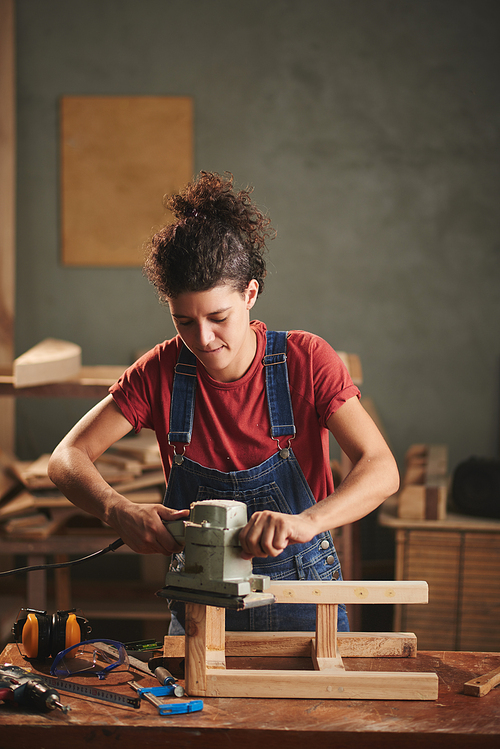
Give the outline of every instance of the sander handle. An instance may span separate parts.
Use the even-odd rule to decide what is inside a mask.
[[[185,530],[186,520],[175,520],[168,522],[164,522],[165,527],[172,536],[177,543],[183,547],[185,546]]]

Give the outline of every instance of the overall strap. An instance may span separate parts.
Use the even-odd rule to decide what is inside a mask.
[[[174,369],[174,378],[171,398],[170,417],[170,430],[168,436],[169,444],[177,442],[189,444],[191,440],[194,414],[196,383],[197,385],[196,357],[183,343],[177,363]]]
[[[266,352],[262,362],[265,367],[266,383],[266,391],[271,423],[271,437],[276,440],[285,436],[294,436],[296,432],[289,388],[286,349],[287,331],[267,331]],[[196,356],[183,344],[175,369],[172,393],[171,397],[169,443],[182,443],[189,444],[191,440],[194,415],[195,397],[197,377],[196,372]]]
[[[271,424],[271,437],[277,441],[280,437],[295,435],[296,431],[293,415],[289,386],[286,349],[287,351],[287,331],[267,331],[266,353],[262,361],[265,367],[266,379],[266,388]]]

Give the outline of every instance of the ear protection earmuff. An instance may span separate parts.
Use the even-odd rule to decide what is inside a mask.
[[[49,615],[44,611],[38,611],[31,609],[23,609],[26,613],[25,617],[17,619],[12,629],[16,642],[22,642],[26,657],[30,659],[42,659],[52,656],[84,640],[91,630],[88,620],[84,617],[76,615],[75,610],[65,611],[57,611],[54,615]]]

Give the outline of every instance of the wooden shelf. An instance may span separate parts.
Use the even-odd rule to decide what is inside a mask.
[[[390,527],[396,529],[410,529],[458,531],[492,532],[496,532],[500,531],[500,520],[469,516],[448,511],[446,518],[439,520],[429,520],[423,519],[417,520],[411,519],[399,518],[397,512],[397,497],[393,496],[386,500],[381,507],[379,511],[378,518],[379,523],[383,526]]]
[[[11,368],[0,368],[0,396],[28,397],[81,398],[94,398],[99,399],[107,395],[109,387],[114,384],[125,370],[127,366],[100,365],[102,366],[83,366],[76,377],[60,382],[36,386],[20,388],[14,387],[14,380]]]

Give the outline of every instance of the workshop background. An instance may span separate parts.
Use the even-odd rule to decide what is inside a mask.
[[[62,96],[189,96],[194,100],[194,170],[232,171],[237,186],[254,185],[254,200],[269,212],[278,236],[270,245],[269,278],[254,315],[276,329],[304,328],[323,336],[336,349],[359,354],[363,371],[363,395],[372,399],[400,467],[411,443],[448,444],[450,469],[471,455],[498,456],[500,331],[499,90],[500,46],[498,42],[500,6],[496,0],[252,0],[242,3],[231,0],[43,0],[17,0],[17,267],[15,346],[17,356],[48,336],[80,344],[85,365],[131,363],[136,353],[174,334],[169,317],[139,268],[64,267],[61,261],[60,100]],[[25,461],[50,451],[92,403],[80,400],[28,399],[17,399],[17,456]],[[387,556],[387,533],[373,524],[363,543],[365,556]]]

